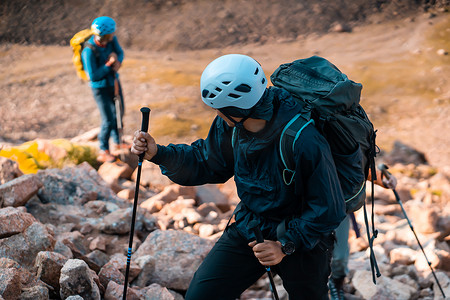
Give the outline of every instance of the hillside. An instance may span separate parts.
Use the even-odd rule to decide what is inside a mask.
[[[337,25],[345,31],[351,31],[353,27],[365,24],[375,24],[403,18],[419,13],[440,11],[449,5],[449,0],[397,0],[393,1],[375,0],[298,1],[294,0],[279,1],[235,0],[215,1],[193,0],[126,0],[108,1],[104,0],[72,1],[51,0],[47,1],[5,0],[0,3],[0,42],[52,45],[67,45],[74,32],[89,27],[92,20],[99,15],[108,15],[116,19],[118,26],[117,33],[125,47],[140,50],[187,50],[211,48],[218,48],[245,43],[257,43],[262,44],[283,39],[292,39],[312,33],[323,34],[329,32]]]

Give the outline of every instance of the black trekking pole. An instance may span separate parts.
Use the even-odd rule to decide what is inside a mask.
[[[248,227],[255,234],[257,243],[263,243],[264,239],[260,229],[259,226],[258,222],[255,220],[249,222]],[[269,266],[265,266],[266,271],[269,278],[271,290],[274,298],[275,300],[279,300],[279,299],[274,281],[273,276],[271,272],[271,268]]]
[[[136,215],[138,200],[139,189],[141,172],[143,160],[145,155],[145,152],[139,155],[137,175],[136,179],[136,183],[132,216],[131,226],[129,240],[129,245],[127,255],[127,262],[125,276],[124,289],[123,296],[123,300],[126,300],[126,298],[128,283],[129,272],[131,259],[134,230]],[[140,109],[142,114],[142,118],[141,131],[147,132],[148,130],[149,119],[150,109],[146,107]]]
[[[431,263],[428,259],[422,246],[415,232],[412,224],[407,215],[400,198],[396,190],[392,189],[393,192],[395,196],[397,202],[399,203],[403,213],[409,225],[409,226],[413,233],[417,241],[417,242],[421,249],[429,266],[437,284],[445,300],[446,297],[444,292],[433,269],[431,265]],[[386,178],[389,179],[391,175],[387,170],[389,168],[384,164],[380,164],[378,167]]]
[[[119,152],[120,158],[123,162],[125,159],[122,148],[121,149],[123,142],[123,131],[124,133],[123,124],[123,111],[122,106],[123,100],[121,96],[120,95],[120,90],[118,78],[116,72],[114,72],[115,81],[114,84],[114,100],[116,112],[116,122],[118,130],[119,140]]]

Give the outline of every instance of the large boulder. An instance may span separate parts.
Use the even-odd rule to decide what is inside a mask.
[[[124,203],[111,189],[105,181],[100,177],[95,169],[85,162],[77,166],[61,169],[54,169],[40,170],[37,174],[44,186],[39,191],[38,195],[42,202],[46,203],[51,202],[62,204],[83,204],[89,201],[96,200],[103,200],[118,203]]]
[[[159,230],[154,230],[147,238],[144,242],[132,256],[140,266],[142,270],[138,277],[135,281],[138,286],[143,287],[147,286],[152,283],[157,283],[164,287],[177,290],[187,290],[190,282],[194,274],[198,267],[214,245],[213,241],[196,236],[192,234],[181,231],[169,230],[165,231]]]

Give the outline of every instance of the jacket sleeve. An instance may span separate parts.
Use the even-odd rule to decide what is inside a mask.
[[[182,144],[164,146],[158,145],[158,150],[157,154],[151,161],[159,165],[162,173],[176,183],[187,186],[192,185],[197,185],[209,183],[223,183],[233,176],[234,172],[233,165],[234,167],[233,151],[231,143],[231,136],[232,130],[217,116],[210,129],[208,136],[205,140],[201,139],[194,142],[190,145]]]
[[[296,173],[295,184],[296,194],[301,196],[302,206],[302,210],[297,217],[290,221],[286,235],[287,238],[295,243],[297,249],[309,250],[315,247],[318,243],[323,235],[332,232],[346,216],[345,209],[345,203],[335,166],[328,143],[323,136],[321,136],[313,126],[309,126],[309,128],[305,129],[300,140],[295,144]]]
[[[88,47],[85,47],[82,52],[82,60],[84,69],[86,72],[88,76],[91,81],[98,81],[102,79],[110,72],[111,72],[111,68],[105,65],[106,64],[101,64],[97,65],[96,57],[94,51]]]

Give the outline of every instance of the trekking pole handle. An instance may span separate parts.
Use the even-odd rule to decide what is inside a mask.
[[[142,107],[140,110],[142,114],[142,118],[141,131],[147,132],[148,130],[149,120],[150,108],[146,107]]]
[[[391,174],[388,170],[388,166],[385,164],[379,164],[378,167],[379,169],[385,177],[389,180],[391,176]]]
[[[149,123],[150,108],[146,107],[142,107],[140,110],[142,114],[142,118],[141,131],[146,132],[148,131]],[[144,156],[145,156],[145,152],[144,152],[139,155],[139,162],[143,162]]]
[[[258,222],[256,220],[252,220],[254,221],[249,222],[248,227],[255,235],[257,243],[263,243],[264,241],[264,239],[261,230],[260,230]]]

